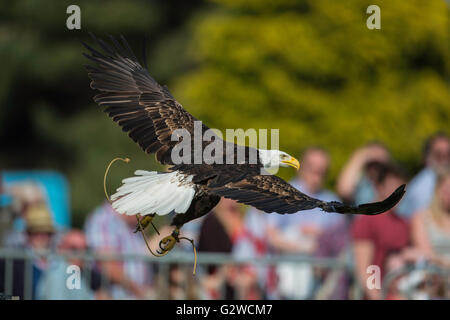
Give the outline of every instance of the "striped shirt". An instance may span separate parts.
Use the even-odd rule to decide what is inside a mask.
[[[89,247],[98,253],[139,254],[144,255],[148,253],[144,242],[139,233],[133,233],[133,229],[113,210],[109,203],[105,202],[102,206],[96,208],[92,214],[88,218],[85,225],[86,236]],[[152,274],[150,265],[133,259],[128,259],[123,262],[124,273],[126,277],[140,286],[147,285],[151,282]],[[115,287],[112,292],[114,298],[133,298],[122,289]]]

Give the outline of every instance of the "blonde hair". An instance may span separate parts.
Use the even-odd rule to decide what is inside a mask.
[[[431,203],[430,206],[430,213],[431,217],[436,224],[439,225],[443,218],[446,213],[445,213],[440,204],[440,202],[438,194],[438,189],[445,179],[450,178],[450,168],[446,168],[438,172],[437,175],[436,185],[433,198]]]

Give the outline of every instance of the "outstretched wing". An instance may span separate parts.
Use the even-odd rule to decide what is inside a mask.
[[[382,213],[390,209],[396,205],[402,197],[405,192],[405,185],[398,187],[388,198],[383,201],[358,205],[358,206],[344,204],[336,201],[330,202],[323,201],[307,196],[296,189],[279,177],[272,175],[258,175],[250,175],[239,181],[228,183],[220,186],[212,185],[208,188],[211,192],[224,197],[236,200],[241,203],[253,206],[258,209],[268,213],[275,212],[280,214],[293,213],[318,207],[327,212],[334,212],[344,214],[355,214],[374,215]]]
[[[110,36],[111,45],[94,37],[103,52],[99,52],[83,42],[83,44],[91,53],[83,55],[96,63],[96,66],[86,65],[91,81],[91,87],[102,92],[94,97],[95,102],[105,107],[104,111],[127,132],[130,137],[147,153],[156,153],[157,160],[164,164],[172,164],[170,155],[172,148],[180,141],[171,141],[171,137],[176,129],[186,129],[193,137],[194,122],[195,118],[182,107],[173,97],[165,86],[161,86],[153,79],[145,68],[141,66],[125,39],[121,36],[121,43]],[[204,131],[207,127],[203,126]]]

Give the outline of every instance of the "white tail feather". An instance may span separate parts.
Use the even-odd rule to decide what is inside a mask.
[[[162,173],[141,170],[137,170],[134,177],[127,178],[122,181],[123,185],[117,189],[117,192],[111,196],[112,206],[119,214],[133,215],[138,214],[145,215],[155,213],[159,215],[165,215],[173,211],[177,213],[185,213],[189,207],[195,194],[195,189],[192,183],[192,176],[186,176],[178,172]]]

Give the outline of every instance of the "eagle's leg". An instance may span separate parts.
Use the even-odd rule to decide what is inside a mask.
[[[145,216],[144,216],[137,225],[135,230],[134,233],[136,233],[139,231],[141,231],[141,226],[143,231],[151,224],[153,219],[155,215],[156,214],[150,214]],[[156,228],[155,230],[157,231]]]
[[[182,226],[186,223],[203,216],[209,212],[220,201],[220,197],[215,195],[205,194],[203,196],[195,198],[186,212],[178,214],[174,217],[171,223],[175,228],[171,235],[164,238],[160,241],[159,246],[161,250],[160,254],[165,254],[173,248],[177,242],[181,239],[187,239],[185,238],[180,238],[180,230]]]
[[[176,227],[175,228],[171,235],[167,236],[160,241],[159,246],[161,250],[161,251],[157,253],[164,254],[165,254],[173,248],[175,244],[176,243],[180,241],[179,234],[180,236],[180,230],[183,225],[188,221],[189,221],[189,212],[193,211],[190,207],[190,210],[184,214],[177,214],[173,219],[171,223],[171,225]]]

